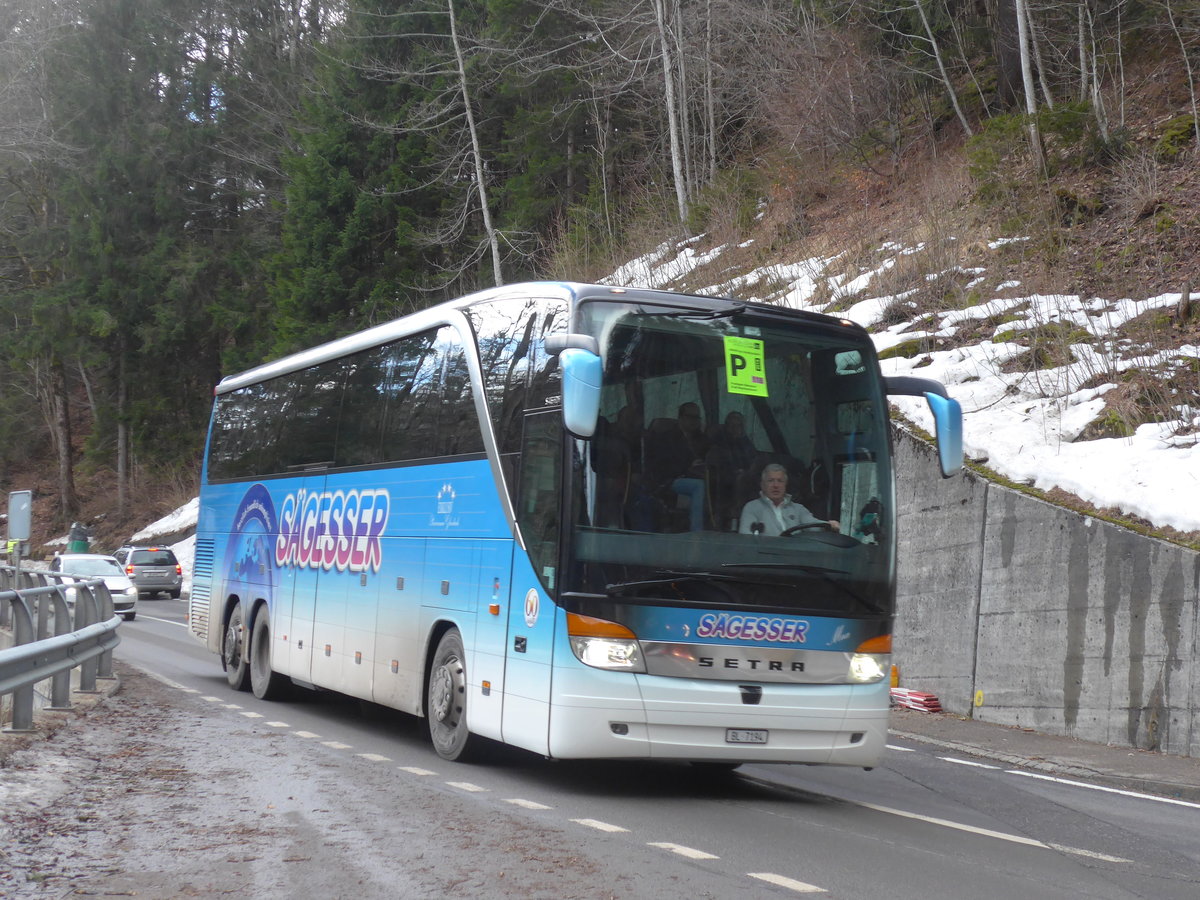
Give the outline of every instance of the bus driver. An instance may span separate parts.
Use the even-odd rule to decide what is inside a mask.
[[[761,492],[759,497],[744,504],[740,518],[739,532],[743,534],[761,534],[769,536],[778,536],[788,529],[807,524],[826,524],[834,531],[840,531],[839,521],[818,519],[803,505],[794,501],[787,492],[788,472],[782,464],[772,463],[765,466],[761,478]]]

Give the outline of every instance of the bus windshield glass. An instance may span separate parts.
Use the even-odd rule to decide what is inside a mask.
[[[894,583],[892,482],[887,412],[875,354],[862,330],[832,322],[776,316],[760,308],[737,306],[711,311],[595,301],[580,306],[580,329],[598,337],[603,363],[601,415],[594,438],[574,442],[570,489],[572,525],[561,597],[565,605],[598,616],[618,605],[652,604],[874,618],[890,617]]]

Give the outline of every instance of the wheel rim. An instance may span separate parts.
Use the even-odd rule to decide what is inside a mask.
[[[241,616],[236,611],[231,617],[227,628],[224,645],[224,660],[227,668],[234,668],[240,663],[242,654],[242,637]]]
[[[465,673],[460,660],[452,655],[440,665],[433,674],[430,693],[432,714],[438,723],[451,731],[455,730],[458,726],[461,707],[456,700],[465,692]]]

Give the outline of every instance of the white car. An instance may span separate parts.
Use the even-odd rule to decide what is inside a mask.
[[[111,595],[115,611],[127,621],[135,619],[139,591],[114,557],[100,554],[68,554],[57,555],[50,564],[50,571],[81,580],[102,578]],[[68,589],[66,599],[70,604],[74,598],[74,589]]]

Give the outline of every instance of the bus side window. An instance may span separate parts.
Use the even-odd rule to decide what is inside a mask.
[[[520,485],[517,515],[525,545],[537,573],[548,592],[554,592],[561,512],[561,413],[558,409],[526,416],[520,468]]]
[[[439,455],[448,456],[482,452],[483,444],[479,423],[474,404],[473,392],[464,348],[451,328],[445,326],[439,335],[439,358],[441,373],[440,387],[442,399],[441,413],[438,424]]]

